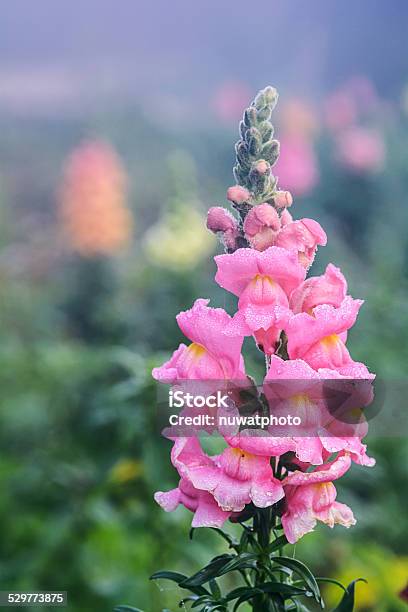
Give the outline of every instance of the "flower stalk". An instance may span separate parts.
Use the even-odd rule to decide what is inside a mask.
[[[227,197],[238,217],[221,207],[210,208],[206,226],[221,239],[225,253],[215,257],[217,268],[215,282],[238,298],[237,310],[232,317],[222,309],[208,307],[208,300],[198,299],[191,309],[177,315],[178,326],[192,344],[181,344],[168,361],[152,371],[155,380],[173,386],[184,385],[191,381],[240,383],[247,396],[250,387],[253,397],[249,403],[234,395],[230,409],[237,416],[241,407],[250,405],[256,414],[270,414],[276,404],[270,394],[270,384],[280,383],[280,404],[291,406],[307,420],[312,415],[315,429],[313,435],[302,435],[293,431],[280,436],[267,427],[258,431],[239,427],[232,431],[218,430],[226,446],[220,455],[210,456],[203,452],[198,435],[168,435],[173,444],[171,459],[181,479],[174,490],[156,493],[155,499],[165,511],[171,511],[181,504],[193,513],[192,527],[211,527],[228,543],[230,552],[215,557],[203,568],[189,577],[175,572],[157,572],[151,579],[169,579],[191,593],[180,602],[203,612],[238,610],[243,603],[250,603],[254,612],[308,611],[309,600],[315,606],[324,607],[317,578],[299,559],[283,555],[283,549],[313,530],[319,520],[332,528],[337,523],[349,528],[356,522],[351,509],[337,501],[335,483],[355,463],[371,467],[376,462],[367,455],[362,439],[367,430],[345,428],[331,432],[332,414],[328,417],[325,393],[316,395],[316,388],[323,389],[326,381],[363,381],[369,384],[374,377],[363,364],[353,360],[345,344],[348,329],[355,323],[362,302],[347,295],[347,283],[340,270],[330,263],[322,276],[305,278],[319,247],[326,244],[326,233],[314,219],[294,220],[288,210],[293,201],[290,192],[278,190],[278,181],[271,171],[279,156],[279,142],[275,139],[271,117],[279,96],[272,86],[261,91],[245,111],[239,127],[240,138],[235,147],[236,161],[233,171],[237,184],[228,189]],[[252,337],[265,358],[266,372],[262,388],[258,389],[247,375],[241,351],[245,336]],[[337,612],[354,610],[354,582],[345,589]],[[228,520],[243,527],[240,540],[236,541],[221,528]],[[228,574],[242,578],[242,585],[223,593],[222,578]]]

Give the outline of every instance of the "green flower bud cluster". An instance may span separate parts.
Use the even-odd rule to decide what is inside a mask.
[[[276,191],[277,181],[271,171],[279,156],[279,142],[273,138],[274,129],[270,119],[272,112],[276,105],[278,98],[278,94],[275,88],[269,86],[259,92],[253,102],[245,111],[239,127],[241,139],[235,144],[236,162],[233,170],[235,178],[238,184],[248,189],[253,195],[253,203],[273,201],[273,197]]]

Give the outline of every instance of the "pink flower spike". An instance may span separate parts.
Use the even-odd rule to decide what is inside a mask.
[[[338,308],[346,296],[347,290],[347,283],[340,269],[329,263],[323,275],[306,279],[292,294],[290,300],[290,307],[293,313],[307,312],[310,314],[313,308],[322,304],[328,304]]]
[[[188,347],[182,343],[167,363],[153,370],[153,377],[160,382],[174,383],[179,380],[217,380],[246,378],[241,353],[243,337],[234,336],[227,343],[222,333],[232,319],[223,309],[207,307],[209,300],[198,299],[190,310],[182,312],[177,315],[177,321],[181,330],[192,342]]]
[[[246,236],[252,247],[260,251],[264,251],[268,247],[273,245],[278,231],[280,228],[280,220],[275,208],[266,203],[254,207],[250,210],[245,219],[243,228]]]

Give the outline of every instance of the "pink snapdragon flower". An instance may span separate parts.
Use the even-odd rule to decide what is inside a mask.
[[[154,378],[160,382],[172,384],[180,380],[217,380],[245,378],[244,362],[241,353],[243,337],[235,336],[226,342],[223,332],[231,321],[231,317],[221,308],[212,308],[206,307],[210,300],[198,299],[190,310],[179,313],[176,318],[179,326],[184,335],[193,342],[188,347],[184,344],[180,344],[179,348],[174,352],[171,358],[160,367],[154,368],[152,373]]]
[[[313,262],[318,245],[325,246],[327,242],[327,236],[320,224],[312,219],[302,219],[287,223],[278,234],[274,245],[290,250],[297,251],[300,262],[307,270]]]
[[[168,512],[181,504],[194,513],[192,526],[218,527],[245,511],[245,520],[253,514],[253,529],[258,538],[265,518],[253,508],[272,507],[273,527],[280,516],[287,541],[294,543],[321,521],[332,527],[337,523],[348,527],[356,523],[352,511],[337,501],[334,482],[346,473],[352,462],[366,466],[375,465],[362,442],[368,430],[363,410],[373,399],[372,381],[374,377],[363,363],[355,362],[346,347],[348,330],[354,325],[362,302],[347,295],[347,284],[342,272],[331,263],[321,276],[305,278],[318,247],[326,245],[327,237],[319,222],[306,218],[294,220],[287,208],[293,203],[290,191],[276,191],[277,181],[270,167],[276,168],[280,183],[298,195],[310,191],[319,178],[308,129],[299,137],[299,130],[291,131],[281,143],[281,158],[275,167],[279,149],[269,117],[277,100],[276,90],[269,87],[262,91],[246,111],[240,124],[240,138],[236,146],[235,185],[228,189],[227,196],[237,214],[233,215],[220,206],[209,209],[206,227],[221,236],[226,253],[215,257],[217,284],[238,298],[237,311],[232,317],[221,308],[208,308],[208,300],[198,299],[191,309],[177,315],[178,326],[192,344],[181,344],[168,361],[152,371],[156,380],[182,388],[185,381],[196,384],[194,395],[206,395],[221,386],[229,398],[222,406],[207,406],[202,409],[215,418],[215,424],[201,427],[208,433],[218,432],[226,448],[219,454],[211,456],[202,451],[197,429],[181,424],[164,432],[173,443],[170,459],[179,476],[179,486],[169,491],[156,493],[155,500]],[[335,130],[338,137],[342,162],[355,171],[361,172],[380,167],[384,157],[383,144],[374,138],[374,134],[351,128],[353,109],[345,98],[333,101],[340,105]],[[261,392],[246,374],[241,352],[244,336],[253,336],[258,346],[265,354],[266,374]],[[277,420],[242,422],[242,414],[256,417],[275,416]],[[180,416],[189,416],[196,410],[188,404]],[[296,422],[278,419],[288,415],[302,417]],[[219,419],[221,415],[232,416],[232,421]],[[347,128],[342,135],[338,131],[341,124]]]
[[[192,527],[213,527],[220,528],[231,515],[231,512],[223,511],[210,493],[196,489],[188,479],[181,478],[177,487],[167,492],[157,492],[154,496],[155,501],[167,512],[174,511],[178,505],[182,505],[194,513],[192,523]]]
[[[228,447],[218,456],[210,457],[203,452],[197,438],[177,438],[174,443],[172,451],[172,462],[178,471],[181,477],[188,481],[195,489],[209,493],[224,512],[241,512],[247,503],[253,502],[257,507],[266,507],[272,505],[281,499],[284,494],[282,485],[274,476],[270,464],[269,457],[255,455],[245,452],[241,449]]]
[[[263,203],[252,208],[248,213],[245,219],[243,228],[247,239],[253,249],[263,251],[272,246],[277,246],[297,252],[299,261],[305,268],[309,268],[313,262],[318,245],[324,246],[328,239],[320,224],[311,219],[304,219],[293,221],[292,217],[285,209],[280,218],[274,208],[267,203]]]
[[[345,454],[338,457],[334,462],[317,468],[312,472],[295,471],[288,475],[283,482],[285,490],[286,509],[282,517],[282,523],[286,537],[290,543],[294,544],[305,534],[314,530],[318,520],[332,528],[336,523],[348,527],[354,525],[356,521],[350,507],[336,501],[337,492],[332,481],[338,479],[349,469],[351,462],[349,455]]]
[[[259,251],[263,251],[274,244],[279,231],[281,227],[280,219],[275,208],[265,202],[252,208],[246,216],[243,227],[246,237],[253,248]]]
[[[340,269],[329,263],[324,274],[316,277],[309,277],[297,288],[292,292],[290,300],[290,307],[294,314],[305,312],[312,314],[313,308],[319,305],[328,304],[338,308],[346,297],[347,289],[347,283]]]
[[[338,308],[325,304],[314,307],[312,315],[302,312],[291,317],[285,328],[288,339],[288,352],[290,359],[304,359],[313,369],[326,368],[336,370],[341,374],[351,376],[354,370],[360,372],[362,364],[355,365],[345,345],[348,330],[354,325],[359,309],[363,302],[347,296]],[[367,377],[370,376],[367,370]]]
[[[285,249],[277,247],[271,247],[262,252],[250,249],[239,249],[230,255],[219,255],[214,258],[218,268],[215,279],[219,285],[239,297],[238,311],[231,321],[225,328],[225,333],[232,337],[253,334],[258,344],[266,353],[273,354],[282,329],[286,325],[290,313],[288,309],[289,303],[288,299],[294,289],[303,281],[305,274],[304,268],[298,263],[296,254]]]
[[[367,424],[362,415],[360,421],[349,423],[343,420],[346,411],[371,404],[372,398],[372,388],[370,383],[365,384],[367,375],[372,378],[366,371],[362,377],[354,375],[350,377],[340,375],[337,371],[325,368],[314,371],[303,359],[284,360],[275,355],[270,358],[270,366],[264,381],[263,389],[272,411],[276,416],[280,413],[296,415],[302,419],[303,435],[293,437],[294,447],[290,449],[294,451],[299,461],[321,466],[328,454],[341,451],[347,451],[355,462],[361,465],[371,466],[375,465],[375,460],[368,457],[366,453],[366,446],[360,440],[367,434]],[[356,390],[347,386],[347,379],[364,378],[364,383]],[[328,380],[336,380],[341,384],[331,388],[335,393],[334,398],[328,398]],[[338,404],[338,399],[342,400],[343,410]]]

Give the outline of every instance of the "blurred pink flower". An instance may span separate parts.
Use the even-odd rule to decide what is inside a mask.
[[[242,116],[242,109],[246,107],[251,97],[251,92],[246,84],[238,81],[225,81],[215,92],[211,104],[218,118],[225,122],[231,122],[239,120]]]
[[[285,106],[280,113],[280,122],[283,132],[288,135],[303,136],[307,138],[313,135],[317,130],[318,126],[318,122],[315,109],[307,100],[300,98],[292,98],[286,102]]]
[[[357,118],[357,108],[356,103],[350,91],[340,89],[328,96],[324,103],[324,113],[326,123],[329,129],[335,131],[343,129],[353,124]]]
[[[377,130],[360,127],[352,127],[337,136],[337,155],[340,163],[355,173],[375,172],[383,169],[385,158],[385,145],[382,136]]]
[[[274,168],[274,173],[279,179],[279,185],[283,188],[290,190],[295,195],[304,195],[311,191],[317,183],[319,176],[316,156],[311,142],[301,137],[291,136],[281,137],[280,144],[280,156]]]

